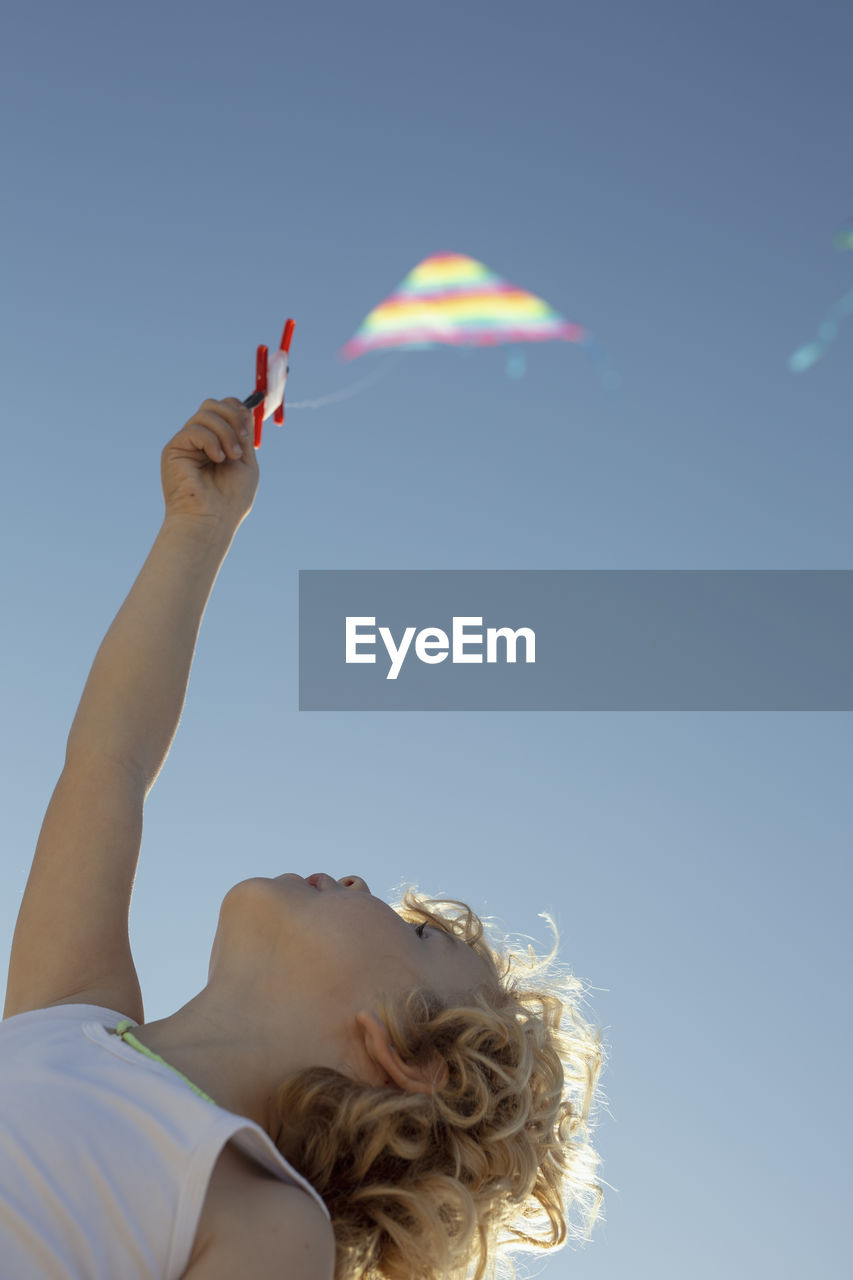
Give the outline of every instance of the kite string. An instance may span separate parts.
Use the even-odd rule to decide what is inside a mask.
[[[287,411],[306,408],[315,409],[325,405],[345,400],[374,385],[387,375],[403,357],[403,352],[397,352],[395,356],[382,364],[375,373],[343,390],[315,399],[295,402],[287,401]]]

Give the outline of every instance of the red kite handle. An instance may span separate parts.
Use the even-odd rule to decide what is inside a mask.
[[[260,345],[257,350],[256,367],[256,389],[242,404],[254,410],[254,448],[259,449],[261,442],[264,404],[268,386],[268,348]],[[289,354],[292,337],[295,327],[295,321],[289,318],[286,322],[279,349]],[[282,398],[282,404],[275,409],[273,419],[276,424],[284,424],[284,403]]]

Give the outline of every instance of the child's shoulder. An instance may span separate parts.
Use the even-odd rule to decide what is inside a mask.
[[[257,1280],[288,1275],[289,1280],[333,1280],[336,1247],[331,1225],[319,1205],[299,1187],[283,1182],[228,1142],[219,1157],[210,1180],[186,1280],[231,1280],[234,1274],[247,1273]]]

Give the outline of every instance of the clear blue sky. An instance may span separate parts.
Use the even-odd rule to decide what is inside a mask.
[[[66,735],[95,650],[142,562],[160,523],[159,450],[207,396],[249,395],[257,342],[275,343],[287,314],[296,318],[288,396],[293,403],[334,394],[379,368],[380,356],[341,366],[335,351],[418,261],[439,249],[469,254],[594,331],[623,377],[618,392],[605,391],[582,352],[564,342],[530,347],[525,378],[507,379],[502,351],[410,353],[372,388],[320,409],[290,409],[284,429],[265,425],[259,496],[219,578],[204,622],[182,727],[150,801],[132,914],[132,938],[150,1019],[170,1013],[203,986],[220,899],[237,879],[286,871],[358,872],[383,896],[404,880],[461,897],[544,943],[543,909],[556,914],[565,958],[592,987],[592,1010],[611,1048],[597,1139],[608,1183],[607,1220],[584,1249],[555,1255],[542,1276],[665,1280],[846,1274],[849,1194],[851,722],[847,714],[314,714],[297,712],[297,570],[320,568],[850,568],[853,324],[809,373],[791,375],[786,361],[853,280],[853,254],[835,250],[831,237],[853,211],[851,9],[831,0],[563,3],[192,3],[19,5],[5,16],[2,42],[5,464],[0,475],[3,581],[3,854],[0,866],[0,957],[3,969],[38,830],[63,758]]]

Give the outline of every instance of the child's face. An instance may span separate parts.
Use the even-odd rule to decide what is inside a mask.
[[[371,1008],[379,995],[394,997],[420,984],[451,1000],[476,987],[496,982],[490,967],[465,943],[428,925],[421,929],[403,920],[391,906],[371,894],[363,879],[353,876],[337,881],[327,875],[311,876],[311,882],[294,873],[271,879],[258,878],[241,882],[226,895],[211,963],[211,974],[218,962],[217,945],[230,937],[248,953],[261,948],[265,961],[262,971],[277,983],[296,984],[311,999],[351,1008]]]

